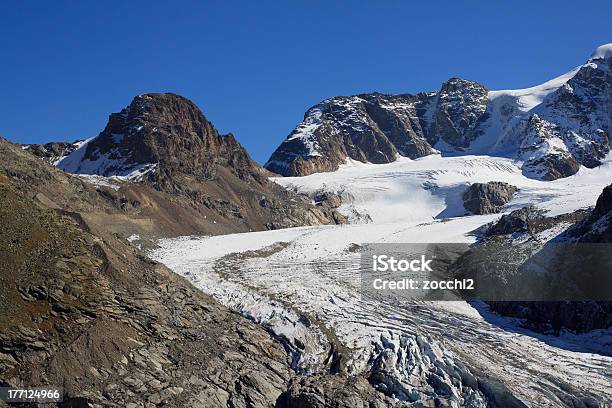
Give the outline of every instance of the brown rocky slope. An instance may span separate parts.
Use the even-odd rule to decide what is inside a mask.
[[[228,310],[161,265],[150,260],[118,234],[107,228],[114,216],[122,215],[129,220],[129,215],[100,189],[81,179],[62,172],[0,138],[0,270],[0,386],[56,385],[64,388],[65,400],[62,406],[169,407],[254,407],[293,406],[296,400],[306,407],[341,406],[364,406],[365,401],[372,401],[369,406],[390,406],[391,402],[372,388],[364,379],[352,379],[359,385],[344,389],[345,376],[323,376],[315,391],[299,389],[300,376],[290,370],[287,354],[280,343],[261,327]]]
[[[183,97],[173,94],[146,94],[137,96],[122,112],[111,114],[107,125],[100,134],[56,162],[57,166],[67,172],[83,175],[89,186],[98,190],[123,213],[105,217],[112,230],[125,234],[128,230],[146,236],[154,237],[196,234],[214,234],[344,222],[344,217],[329,207],[312,205],[308,198],[287,191],[278,185],[268,180],[269,173],[251,159],[245,150],[232,135],[220,135],[195,104]],[[48,161],[47,155],[37,153],[49,150],[33,144],[26,150]]]
[[[57,184],[50,186],[63,191],[66,199],[79,199],[82,207],[95,196],[95,192],[79,189],[81,181],[35,164],[18,174],[6,165],[6,154],[14,153],[5,141],[0,141],[4,151],[0,165],[0,216],[3,227],[0,231],[0,308],[0,383],[13,386],[55,385],[64,387],[67,401],[83,404],[87,401],[108,406],[154,406],[166,402],[170,406],[227,406],[231,403],[240,406],[271,406],[290,379],[285,350],[262,329],[237,315],[231,313],[162,266],[145,258],[125,241],[70,209],[50,208],[44,179],[50,176]],[[40,177],[38,182],[28,177]]]

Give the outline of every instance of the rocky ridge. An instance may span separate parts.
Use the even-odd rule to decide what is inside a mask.
[[[161,265],[146,258],[125,240],[106,230],[105,226],[77,211],[81,205],[103,206],[104,201],[95,202],[96,191],[81,189],[83,183],[28,157],[1,139],[2,155],[0,163],[0,217],[3,227],[0,233],[0,305],[3,311],[0,321],[0,381],[1,385],[22,386],[37,384],[52,384],[64,387],[65,404],[126,407],[181,406],[272,406],[288,384],[291,374],[284,349],[262,328],[227,310]],[[49,187],[60,191],[67,201],[51,201],[45,188],[52,181],[58,181]]]
[[[78,140],[72,143],[68,142],[51,142],[43,144],[27,144],[22,146],[23,150],[27,150],[36,156],[39,157],[49,164],[55,165],[68,155],[80,147],[84,140]]]
[[[593,209],[550,217],[533,205],[516,210],[504,215],[497,221],[486,227],[484,234],[474,248],[475,253],[483,250],[491,262],[496,262],[500,265],[515,264],[527,264],[548,255],[546,251],[550,251],[561,263],[571,264],[574,255],[570,247],[560,247],[561,253],[554,245],[561,244],[607,243],[612,242],[612,186],[608,186],[603,191]],[[545,332],[557,332],[563,328],[576,332],[586,332],[597,329],[604,329],[612,326],[612,302],[604,301],[498,301],[491,299],[487,302],[494,312],[522,319],[524,326],[536,331]],[[501,272],[508,268],[499,267],[489,276],[479,276],[479,285],[489,285],[502,288],[504,292],[524,290],[536,290],[541,286],[542,290],[556,284],[563,272],[555,270],[555,276],[543,276],[543,282],[539,282],[537,277],[528,277],[530,283],[520,274],[513,276]],[[584,276],[579,283],[585,284],[589,276]],[[591,254],[595,251],[608,249],[592,247]],[[599,284],[605,287],[606,283],[598,280]],[[576,254],[580,254],[578,248]]]
[[[80,143],[71,153],[68,144],[29,145],[26,150],[70,173],[76,174],[122,208],[129,216],[129,220],[117,220],[118,233],[123,228],[121,223],[130,222],[130,232],[143,236],[157,237],[196,234],[214,234],[346,222],[344,217],[326,205],[313,206],[308,198],[287,191],[268,179],[269,172],[254,162],[232,134],[221,136],[193,102],[174,94],[146,94],[138,96],[121,112],[111,114],[104,130],[97,136]],[[49,146],[59,146],[50,161]]]
[[[364,401],[375,407],[394,406],[394,401],[378,392],[363,378],[349,378],[343,374],[320,373],[317,379],[306,379],[291,369],[290,360],[282,340],[250,320],[230,311],[161,264],[151,260],[121,235],[112,231],[113,218],[124,211],[101,189],[81,178],[64,173],[0,138],[0,217],[3,227],[0,235],[0,309],[0,385],[23,386],[35,384],[52,384],[62,386],[65,393],[64,406],[154,407],[159,406],[182,407],[294,407],[297,400],[305,407],[364,407]]]
[[[457,78],[453,78],[444,83],[439,91],[429,93],[390,95],[375,93],[330,98],[307,110],[303,120],[275,151],[265,165],[268,170],[286,176],[303,176],[317,172],[334,171],[348,159],[374,163],[386,163],[394,161],[399,154],[413,159],[438,152],[444,155],[485,154],[510,157],[522,162],[523,173],[529,177],[545,180],[552,180],[574,174],[581,165],[591,168],[599,165],[610,149],[609,140],[612,129],[612,56],[607,50],[612,47],[608,44],[599,48],[586,63],[564,75],[538,86],[521,90],[491,91],[476,82]]]

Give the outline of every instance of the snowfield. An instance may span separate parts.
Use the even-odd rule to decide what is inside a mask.
[[[126,157],[122,157],[115,148],[104,154],[97,152],[98,156],[96,160],[92,160],[86,157],[86,152],[89,144],[96,139],[99,135],[75,144],[76,149],[66,156],[58,158],[53,164],[65,172],[76,174],[92,184],[97,185],[105,186],[117,189],[122,181],[131,181],[136,182],[140,181],[157,167],[156,163],[141,164],[130,163]],[[123,139],[124,135],[112,134],[115,143],[120,143]]]
[[[582,167],[576,175],[553,181],[543,181],[526,178],[521,171],[521,162],[506,158],[487,156],[467,156],[445,157],[431,155],[414,160],[399,156],[396,162],[380,165],[366,164],[350,160],[335,173],[319,173],[304,177],[286,177],[273,180],[289,189],[304,193],[320,190],[331,191],[354,197],[353,203],[346,204],[341,210],[348,214],[354,209],[364,214],[368,213],[376,224],[391,222],[421,222],[466,215],[460,197],[467,185],[478,182],[503,181],[519,188],[519,192],[506,208],[508,212],[533,202],[553,215],[571,212],[581,208],[593,206],[602,189],[612,181],[612,154],[607,158],[602,165],[593,169]]]
[[[299,178],[275,178],[276,182],[290,189],[309,194],[321,190],[337,192],[345,201],[340,210],[354,219],[364,220],[366,213],[373,222],[338,226],[318,226],[210,237],[186,237],[162,240],[151,255],[230,308],[250,317],[274,333],[287,347],[294,368],[306,373],[329,369],[354,374],[368,373],[372,383],[403,401],[430,403],[440,396],[455,405],[485,406],[484,396],[456,380],[473,374],[504,385],[494,392],[508,394],[532,407],[612,403],[612,335],[606,330],[578,336],[567,332],[560,338],[537,334],[521,329],[513,319],[501,318],[488,311],[485,305],[460,302],[413,302],[400,307],[383,301],[361,300],[359,275],[359,245],[368,242],[424,243],[431,242],[474,242],[472,232],[501,215],[466,215],[460,196],[469,182],[505,181],[520,189],[504,210],[505,213],[531,202],[555,215],[593,206],[603,188],[612,181],[612,160],[595,169],[582,168],[575,176],[550,182],[533,180],[522,175],[519,163],[509,159],[485,156],[440,157],[430,156],[416,160],[400,158],[394,163],[378,165],[349,162],[334,173],[321,173]]]

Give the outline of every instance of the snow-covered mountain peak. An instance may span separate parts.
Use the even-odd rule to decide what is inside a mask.
[[[582,66],[581,65],[562,75],[538,85],[531,87],[522,89],[489,91],[489,99],[494,100],[505,95],[509,95],[517,99],[518,107],[520,110],[525,112],[529,111],[540,104],[546,96],[560,88],[562,86],[575,76]]]
[[[572,79],[580,69],[588,65],[592,60],[599,59],[606,59],[612,57],[612,43],[599,46],[591,56],[587,64],[581,65],[564,74],[538,85],[532,87],[521,89],[489,91],[489,98],[492,100],[503,95],[511,95],[517,97],[519,101],[519,106],[521,110],[528,111],[540,104],[546,96],[558,89]]]
[[[307,112],[305,119],[275,151],[265,167],[284,176],[301,176],[323,171],[334,171],[348,159],[373,163],[389,163],[401,156],[413,159],[437,152],[447,156],[474,154],[498,155],[526,163],[525,172],[532,177],[551,179],[573,175],[582,165],[591,168],[599,165],[609,150],[609,140],[612,129],[612,59],[612,43],[599,47],[590,60],[562,75],[538,85],[522,89],[491,91],[476,82],[454,77],[442,84],[439,92],[393,95],[375,93],[327,99]]]
[[[599,59],[605,59],[612,58],[612,43],[610,43],[599,46],[591,56],[590,60]]]

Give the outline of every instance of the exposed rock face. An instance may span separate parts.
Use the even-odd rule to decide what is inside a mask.
[[[512,211],[510,214],[504,214],[497,222],[490,226],[486,232],[486,236],[491,236],[508,235],[516,233],[528,233],[537,232],[545,229],[550,226],[548,224],[543,228],[538,227],[545,218],[543,212],[532,205]]]
[[[604,216],[612,211],[612,185],[608,185],[610,186],[605,187],[601,194],[598,198],[593,214],[596,216]]]
[[[567,235],[580,242],[585,243],[608,243],[612,242],[612,185],[608,185],[603,191],[598,199],[595,207],[589,216],[580,223],[575,224],[571,229],[567,231]]]
[[[459,149],[467,148],[472,140],[476,137],[475,128],[485,111],[488,103],[488,90],[483,86],[475,82],[457,78],[453,78],[443,84],[437,96],[434,120],[430,134],[430,139],[435,143],[440,139],[449,145]]]
[[[514,194],[518,190],[515,186],[502,182],[490,182],[486,183],[474,183],[467,188],[462,197],[465,209],[475,214],[489,214],[498,212],[501,206],[509,202]]]
[[[108,406],[161,405],[179,407],[190,406],[213,407],[240,406],[271,407],[286,389],[292,376],[285,350],[264,329],[228,310],[161,265],[146,258],[125,241],[106,231],[103,219],[98,222],[74,210],[74,206],[102,206],[109,212],[120,211],[96,199],[97,191],[81,189],[82,182],[51,168],[0,139],[2,153],[0,163],[0,275],[0,383],[17,387],[35,384],[52,384],[64,387],[66,404],[80,402]],[[49,208],[45,203],[49,185],[67,200],[54,199],[59,208]],[[15,170],[13,159],[21,165]]]
[[[362,408],[366,406],[370,408],[397,407],[403,406],[400,402],[387,397],[383,394],[375,392],[367,381],[360,377],[348,377],[341,375],[334,376],[310,376],[297,379],[290,384],[289,388],[279,399],[278,408]]]
[[[305,175],[321,171],[333,171],[348,158],[364,162],[385,163],[394,161],[398,154],[415,159],[434,152],[425,137],[424,124],[417,112],[424,109],[426,104],[432,100],[431,95],[385,95],[376,93],[345,97],[337,97],[326,100],[308,110],[305,115],[304,119],[271,156],[265,167],[276,173],[284,175]]]
[[[434,148],[444,155],[487,154],[514,158],[524,162],[523,171],[526,176],[544,180],[551,180],[575,174],[581,165],[592,168],[599,165],[610,149],[609,139],[612,127],[612,56],[608,53],[596,52],[587,63],[560,77],[538,86],[520,90],[490,91],[476,82],[455,78],[444,83],[438,92],[396,95],[370,94],[333,98],[323,101],[306,112],[305,118],[271,156],[265,167],[276,173],[287,176],[301,176],[317,172],[334,171],[349,158],[363,162],[384,163],[394,161],[398,155],[415,158],[434,153]]]
[[[23,145],[24,150],[27,150],[36,156],[39,157],[48,163],[54,165],[79,147],[83,141],[76,141],[72,143],[64,142],[51,142],[44,144],[35,144]]]
[[[576,74],[565,84],[547,97],[536,112],[544,119],[557,124],[559,137],[564,141],[568,149],[579,163],[591,168],[600,164],[600,160],[608,153],[611,129],[612,111],[612,58],[609,56],[605,58],[596,56],[578,70]],[[573,133],[578,133],[582,138],[576,138]]]
[[[337,194],[332,192],[324,191],[316,193],[314,197],[314,201],[319,205],[327,204],[332,208],[339,208],[342,204],[342,198]]]
[[[528,262],[531,255],[536,253],[547,244],[538,235],[551,236],[546,231],[559,231],[553,242],[598,243],[612,243],[612,185],[605,188],[600,196],[594,209],[590,211],[583,211],[549,218],[532,206],[523,208],[504,216],[489,228],[484,239],[479,245],[499,246],[499,256],[503,257],[502,253],[508,251],[501,248],[507,248],[519,258],[525,254],[523,262]],[[522,318],[526,326],[534,330],[546,332],[563,328],[578,332],[586,332],[591,330],[612,327],[612,302],[590,301],[573,301],[557,302],[493,301],[488,302],[492,310],[505,315]],[[563,225],[572,224],[567,230]]]
[[[550,181],[560,178],[567,177],[576,173],[579,169],[580,165],[573,155],[570,153],[564,143],[557,137],[559,129],[559,127],[552,123],[541,119],[537,114],[533,114],[528,120],[526,125],[525,136],[519,148],[519,154],[525,161],[522,170],[525,175]]]
[[[111,114],[104,130],[96,137],[80,145],[78,149],[57,161],[56,165],[64,171],[81,175],[104,190],[107,198],[133,213],[153,218],[153,233],[157,236],[200,233],[212,234],[342,222],[342,217],[329,207],[316,207],[310,204],[309,198],[290,193],[268,179],[268,172],[255,163],[232,135],[220,135],[195,104],[183,97],[172,94],[143,94],[135,97],[130,105],[118,113]],[[110,183],[116,188],[101,188]]]

